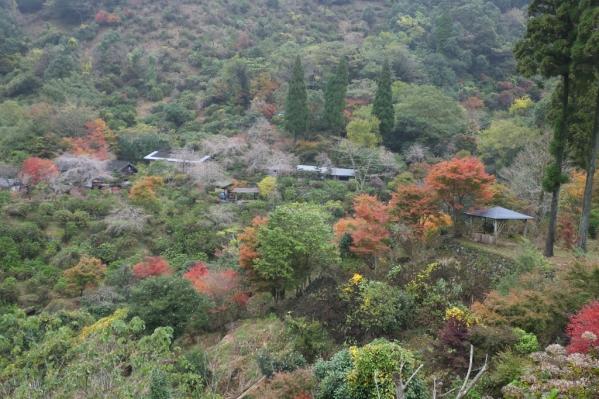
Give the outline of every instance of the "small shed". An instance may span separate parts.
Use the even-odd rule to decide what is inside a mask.
[[[527,224],[528,220],[535,219],[531,216],[498,206],[490,208],[465,212],[466,215],[472,218],[481,218],[485,222],[492,222],[492,235],[481,232],[475,232],[474,237],[475,241],[496,244],[498,239],[499,234],[506,222],[511,221],[524,221],[524,233],[526,236]]]
[[[248,198],[248,197],[255,200],[258,198],[259,193],[259,189],[256,187],[239,187],[231,189],[231,193],[234,201],[237,201],[242,198]]]

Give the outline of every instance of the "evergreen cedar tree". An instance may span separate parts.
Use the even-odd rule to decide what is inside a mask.
[[[299,56],[297,56],[293,66],[291,79],[289,85],[285,111],[285,126],[288,131],[293,134],[296,140],[306,133],[308,129],[309,112],[307,98],[307,91],[304,79],[304,70]]]
[[[569,353],[587,353],[591,348],[595,349],[599,349],[599,301],[594,301],[585,306],[575,315],[571,317],[568,325],[566,331],[570,339],[567,349]]]
[[[388,147],[393,149],[397,147],[393,139],[392,134],[395,122],[395,115],[394,111],[391,85],[392,83],[391,72],[389,63],[385,60],[377,84],[377,88],[373,105],[372,114],[377,117],[380,123],[379,130],[383,138],[384,142]]]
[[[584,0],[580,2],[581,14],[578,26],[577,38],[573,48],[573,59],[576,76],[579,83],[575,86],[585,92],[590,108],[582,117],[593,115],[592,119],[586,127],[590,132],[590,140],[581,140],[587,152],[586,163],[586,179],[582,210],[578,234],[578,245],[582,250],[586,251],[592,204],[593,181],[596,169],[596,162],[599,149],[599,31],[599,0]],[[581,146],[579,141],[572,140],[575,145]]]
[[[494,193],[493,188],[495,181],[494,176],[488,174],[485,170],[484,164],[477,157],[466,157],[464,158],[455,158],[435,164],[430,169],[425,180],[427,186],[435,192],[437,196],[448,208],[456,229],[456,233],[459,233],[458,225],[462,218],[461,215],[462,211],[470,207],[484,204],[493,198]]]
[[[36,157],[30,157],[25,160],[22,165],[20,175],[24,183],[28,185],[36,185],[41,182],[47,182],[59,175],[59,169],[53,161]]]
[[[529,18],[524,38],[517,44],[514,51],[520,72],[528,76],[539,74],[547,78],[560,77],[561,81],[559,92],[561,99],[561,108],[555,122],[553,139],[551,145],[551,152],[554,158],[552,163],[547,167],[543,185],[545,190],[552,193],[552,198],[548,231],[545,249],[545,256],[553,256],[555,239],[560,187],[568,179],[562,172],[568,136],[569,104],[571,80],[572,48],[576,38],[576,24],[575,15],[578,11],[578,1],[572,0],[533,0],[529,6]]]
[[[347,61],[344,57],[330,77],[325,88],[325,95],[324,116],[327,127],[332,133],[337,134],[342,133],[345,127],[345,117],[344,112],[346,105],[346,97],[348,82],[349,82]]]

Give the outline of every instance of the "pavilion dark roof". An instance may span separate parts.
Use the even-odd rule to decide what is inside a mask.
[[[478,217],[496,220],[528,220],[535,219],[531,216],[498,206],[486,209],[470,211],[464,213],[469,216]]]

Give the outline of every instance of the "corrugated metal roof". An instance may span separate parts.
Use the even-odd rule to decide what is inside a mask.
[[[322,167],[310,165],[297,165],[297,170],[301,172],[306,172],[319,173],[324,175],[339,176],[344,176],[351,177],[355,176],[355,170],[353,169],[342,168],[330,167]]]
[[[238,187],[238,188],[231,189],[233,193],[246,194],[244,193],[251,194],[257,194],[259,193],[259,189],[257,187],[241,188]]]
[[[465,212],[466,215],[491,219],[498,220],[526,220],[535,219],[531,216],[527,215],[511,210],[501,207],[493,207],[487,209]]]
[[[212,158],[210,155],[207,155],[198,160],[187,160],[175,158],[171,157],[171,154],[164,151],[159,150],[151,153],[144,157],[145,160],[162,161],[170,162],[175,163],[198,164],[204,163],[206,161]]]

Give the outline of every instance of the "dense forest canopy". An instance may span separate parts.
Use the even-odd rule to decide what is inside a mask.
[[[595,173],[599,139],[599,2],[593,0],[0,0],[0,398],[281,398],[285,399],[592,398],[599,396],[599,198]]]

